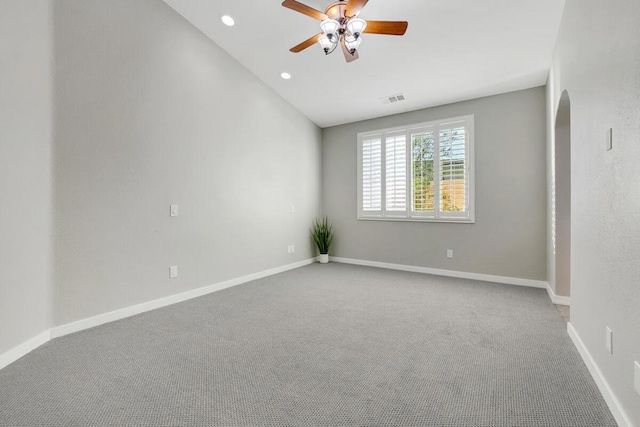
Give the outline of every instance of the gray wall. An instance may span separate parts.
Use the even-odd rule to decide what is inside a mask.
[[[57,251],[55,324],[58,325],[233,278],[314,257],[308,231],[312,218],[320,214],[321,194],[321,130],[165,4],[154,0],[62,0],[55,2],[56,112],[56,203]],[[169,204],[180,205],[180,217],[169,218]],[[179,278],[169,280],[169,265],[179,266]],[[287,245],[295,243],[296,253],[287,255]]]
[[[555,127],[555,157],[554,161],[555,175],[555,238],[556,242],[555,247],[555,294],[561,296],[570,296],[570,259],[571,223],[571,148],[570,103],[568,97],[558,110]]]
[[[546,280],[545,102],[545,89],[541,87],[334,127],[323,130],[323,195],[324,211],[335,224],[338,233],[330,255],[341,257],[536,280]],[[457,116],[475,114],[475,178],[476,224],[426,223],[360,221],[356,219],[357,184],[356,167],[356,133]],[[454,259],[446,259],[446,249],[454,249]]]
[[[572,187],[571,210],[571,322],[634,426],[640,425],[640,396],[633,389],[633,360],[640,361],[640,166],[640,27],[640,3],[636,0],[567,0],[549,79],[549,111],[556,112],[562,91],[567,90],[571,100],[571,183]],[[614,333],[614,352],[611,356],[605,349],[605,326],[610,326]],[[614,139],[612,151],[605,151],[606,131],[613,127]],[[553,132],[549,132],[548,152],[554,151]]]
[[[0,235],[2,239],[0,250],[0,354],[30,339],[49,328],[51,315],[52,263],[52,197],[51,174],[52,92],[51,19],[49,1],[0,1],[0,208]]]

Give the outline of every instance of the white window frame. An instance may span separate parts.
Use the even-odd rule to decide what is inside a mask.
[[[475,199],[474,114],[397,127],[358,133],[357,138],[357,220],[388,221],[433,222],[468,223],[475,223]],[[440,192],[440,143],[439,138],[440,128],[456,122],[465,122],[465,174],[467,190],[466,211],[461,213],[455,212],[439,212]],[[434,157],[434,172],[435,200],[433,212],[411,212],[412,196],[412,179],[411,133],[433,127],[435,136]],[[386,212],[386,136],[401,133],[406,134],[407,188],[407,210]],[[363,211],[363,163],[362,159],[363,141],[374,137],[381,137],[382,181],[382,188],[381,209],[377,211]]]

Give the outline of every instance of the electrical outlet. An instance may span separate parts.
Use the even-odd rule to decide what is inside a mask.
[[[606,147],[606,149],[607,151],[612,150],[613,146],[612,145],[612,136],[613,138],[612,132],[612,128],[611,128],[607,130]]]
[[[295,205],[291,205],[291,206],[290,210],[292,214],[295,213]]]
[[[178,205],[170,205],[170,216],[173,217],[177,217],[179,213],[179,209]]]
[[[640,362],[636,361],[634,363],[634,387],[637,393],[640,394]]]
[[[295,252],[295,247],[292,243],[292,245],[288,245],[287,252],[288,253],[290,254]]]
[[[452,259],[453,257],[453,251],[452,249],[448,249],[446,252],[446,254],[447,258]]]
[[[170,278],[172,279],[177,277],[178,275],[178,266],[170,266]]]
[[[613,331],[607,325],[606,330],[606,345],[607,351],[611,354],[613,354]]]

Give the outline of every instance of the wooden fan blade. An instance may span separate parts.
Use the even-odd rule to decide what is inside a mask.
[[[352,17],[357,16],[364,7],[367,4],[368,0],[349,0],[346,7],[345,15],[348,17]]]
[[[345,44],[344,38],[342,38],[341,43],[340,43],[346,60],[348,63],[356,60],[360,57],[359,56],[357,51],[355,51],[353,55],[350,53]]]
[[[311,17],[315,19],[323,21],[323,20],[328,19],[327,15],[319,11],[301,3],[294,0],[284,0],[282,4],[285,7],[306,15]]]
[[[363,33],[377,34],[390,35],[404,35],[406,31],[408,26],[408,22],[404,21],[367,21],[367,25]]]
[[[294,53],[298,53],[307,48],[311,46],[317,42],[319,38],[324,34],[320,33],[308,39],[296,46],[290,49],[290,51]]]

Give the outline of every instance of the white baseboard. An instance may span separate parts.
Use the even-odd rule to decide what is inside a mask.
[[[50,340],[50,329],[43,332],[25,342],[0,355],[0,369],[4,368],[37,348]]]
[[[570,306],[570,297],[566,296],[557,296],[551,287],[550,284],[547,284],[547,292],[551,300],[554,304],[566,306]]]
[[[633,425],[628,417],[622,407],[596,363],[590,354],[577,332],[573,327],[571,323],[567,323],[567,331],[569,335],[580,354],[603,397],[616,421],[620,427],[633,427]]]
[[[302,261],[263,271],[207,286],[147,302],[91,317],[56,327],[51,329],[51,339],[55,338],[135,315],[202,296],[208,294],[237,285],[308,265],[316,261],[315,257]]]
[[[309,259],[244,276],[204,287],[158,299],[95,316],[52,328],[45,331],[33,338],[0,355],[0,370],[52,339],[117,320],[198,297],[237,285],[308,265],[316,262],[316,257]]]
[[[548,286],[547,282],[529,279],[515,278],[474,273],[415,266],[363,260],[335,257],[330,257],[330,260],[335,262],[389,269],[429,274],[443,276],[476,280],[538,288],[546,289]]]

